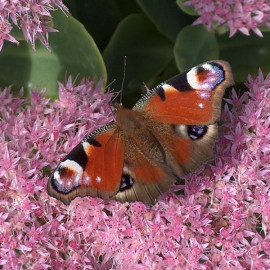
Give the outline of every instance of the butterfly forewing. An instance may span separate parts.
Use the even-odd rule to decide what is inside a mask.
[[[90,134],[66,156],[56,169],[48,183],[48,193],[52,196],[57,198],[67,204],[73,199],[78,196],[82,197],[88,195],[96,197],[108,198],[111,197],[117,193],[119,189],[122,172],[124,151],[123,143],[119,132],[115,125],[107,125]]]
[[[172,78],[161,84],[146,95],[135,105],[134,109],[138,111],[142,111],[148,115],[156,122],[164,122],[173,124],[196,125],[206,125],[214,123],[219,118],[221,109],[221,100],[225,90],[225,88],[232,84],[233,82],[232,72],[228,63],[224,61],[210,61],[202,64],[186,72]]]

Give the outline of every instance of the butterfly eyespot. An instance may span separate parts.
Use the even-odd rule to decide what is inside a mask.
[[[131,188],[134,183],[134,179],[129,175],[127,174],[123,174],[121,178],[121,181],[119,189],[120,192],[124,191]]]
[[[208,128],[207,126],[199,125],[174,125],[173,128],[176,133],[180,136],[186,138],[187,138],[193,141],[196,140],[203,138],[204,135],[208,132]]]
[[[187,131],[188,135],[191,140],[197,140],[202,138],[207,132],[208,128],[207,126],[199,125],[195,126],[191,125],[187,127]]]
[[[61,177],[59,171],[61,170],[58,170],[54,172],[53,176],[56,182],[57,181],[61,186],[63,184],[63,180],[62,182]]]
[[[57,169],[54,173],[51,180],[53,186],[65,194],[70,192],[81,184],[81,181],[83,173],[83,168],[76,162],[72,160],[67,159],[60,163],[59,167]],[[69,180],[71,179],[75,179],[73,181]]]
[[[96,179],[97,182],[101,182],[101,177],[99,176],[97,176]]]
[[[192,68],[187,74],[187,80],[190,85],[193,89],[209,90],[213,90],[218,85],[225,80],[225,74],[223,68],[223,67],[218,64],[214,63],[206,63],[202,65],[197,67]]]

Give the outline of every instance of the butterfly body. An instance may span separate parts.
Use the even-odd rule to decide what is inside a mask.
[[[221,107],[221,101],[225,88],[233,83],[232,73],[227,62],[223,61],[212,61],[204,63],[170,79],[149,92],[141,98],[131,110],[120,107],[116,112],[116,121],[98,129],[84,138],[82,142],[71,151],[56,169],[48,183],[48,193],[67,204],[73,199],[78,196],[82,197],[87,195],[104,198],[112,198],[122,201],[142,201],[148,203],[153,203],[159,195],[167,191],[172,184],[177,181],[184,175],[194,170],[213,156],[213,147],[217,134],[217,126],[216,122],[220,115]]]

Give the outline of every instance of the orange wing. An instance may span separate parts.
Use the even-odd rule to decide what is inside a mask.
[[[176,76],[161,84],[141,98],[132,109],[145,117],[147,124],[147,129],[143,130],[143,135],[136,135],[135,138],[151,138],[151,143],[147,143],[148,147],[138,141],[137,144],[141,146],[143,156],[138,160],[132,161],[130,172],[134,183],[130,189],[118,193],[116,197],[125,200],[133,199],[135,194],[142,190],[147,190],[138,200],[149,201],[149,197],[156,197],[160,194],[152,190],[158,189],[165,192],[173,182],[178,180],[184,175],[194,170],[213,157],[213,147],[218,133],[216,122],[220,115],[222,98],[226,88],[233,83],[232,73],[229,64],[224,61],[210,61],[197,66],[186,72]],[[146,158],[153,148],[159,148],[161,155],[152,155],[149,165]],[[146,135],[146,130],[151,131],[152,136]],[[164,174],[158,174],[159,170]],[[164,187],[159,188],[160,184]],[[149,174],[154,176],[150,178]]]
[[[178,75],[161,84],[140,99],[135,105],[134,110],[144,112],[152,119],[157,122],[163,122],[173,124],[196,125],[208,125],[213,123],[219,118],[221,109],[221,103],[222,97],[226,88],[227,87],[233,84],[233,78],[230,66],[226,61],[211,61],[199,65],[184,73]]]
[[[47,185],[48,193],[67,204],[77,196],[83,197],[87,195],[104,198],[112,197],[122,201],[133,201],[138,200],[153,203],[158,196],[168,190],[171,185],[183,175],[195,169],[213,156],[212,150],[217,134],[217,126],[215,122],[219,118],[221,109],[221,101],[226,87],[233,83],[232,73],[229,64],[224,61],[210,61],[197,66],[186,72],[176,76],[161,84],[140,99],[132,110],[118,109],[115,124],[107,125],[90,134],[77,146],[71,151],[56,169]]]
[[[152,204],[156,201],[157,197],[166,192],[170,187],[176,180],[175,176],[174,176],[172,171],[164,164],[156,164],[149,159],[141,153],[135,152],[136,159],[133,163],[124,165],[123,173],[121,179],[121,187],[118,192],[113,198],[120,201],[141,201]]]
[[[71,200],[78,196],[82,197],[88,195],[96,197],[107,198],[116,194],[119,190],[124,160],[124,146],[118,130],[114,124],[112,125],[107,125],[95,131],[88,136],[67,155],[54,172],[47,186],[48,194],[60,200],[66,204],[69,204]]]

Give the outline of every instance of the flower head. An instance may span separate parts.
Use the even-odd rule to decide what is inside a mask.
[[[270,27],[270,4],[268,0],[248,1],[250,0],[235,0],[231,1],[223,0],[219,1],[211,0],[205,0],[201,1],[197,0],[188,0],[183,4],[188,6],[191,5],[193,6],[200,17],[194,22],[194,25],[203,24],[207,27],[209,32],[214,25],[218,27],[224,25],[230,28],[230,37],[234,35],[238,31],[239,31],[248,36],[251,29],[259,36],[262,37],[262,33],[259,29],[260,26]]]
[[[56,6],[65,12],[69,12],[67,8],[62,2],[62,0],[47,0],[43,1],[37,0],[22,0],[18,1],[10,0],[2,0],[0,4],[0,52],[3,46],[4,41],[9,41],[17,44],[18,46],[19,43],[10,33],[14,26],[15,26],[22,30],[24,34],[25,40],[30,42],[35,50],[35,42],[37,38],[49,49],[48,38],[48,33],[58,31],[48,26],[50,25],[51,16],[50,12],[54,10]]]
[[[184,194],[176,194],[179,188],[175,186],[152,207],[139,203],[120,203],[115,201],[89,197],[75,198],[68,207],[46,194],[47,173],[56,167],[57,163],[81,140],[84,135],[113,118],[109,103],[113,94],[100,94],[101,85],[85,80],[75,87],[70,78],[66,84],[59,84],[59,100],[52,102],[41,93],[31,92],[30,105],[21,97],[13,97],[9,87],[0,92],[0,149],[2,154],[0,170],[0,264],[3,269],[80,269],[84,268],[95,269],[239,269],[269,269],[270,239],[270,188],[269,184],[270,172],[270,119],[270,73],[265,79],[260,71],[257,78],[249,77],[247,84],[250,92],[239,98],[234,91],[227,103],[233,108],[229,111],[226,105],[222,118],[222,131],[215,148],[215,163],[208,164],[187,178]]]

